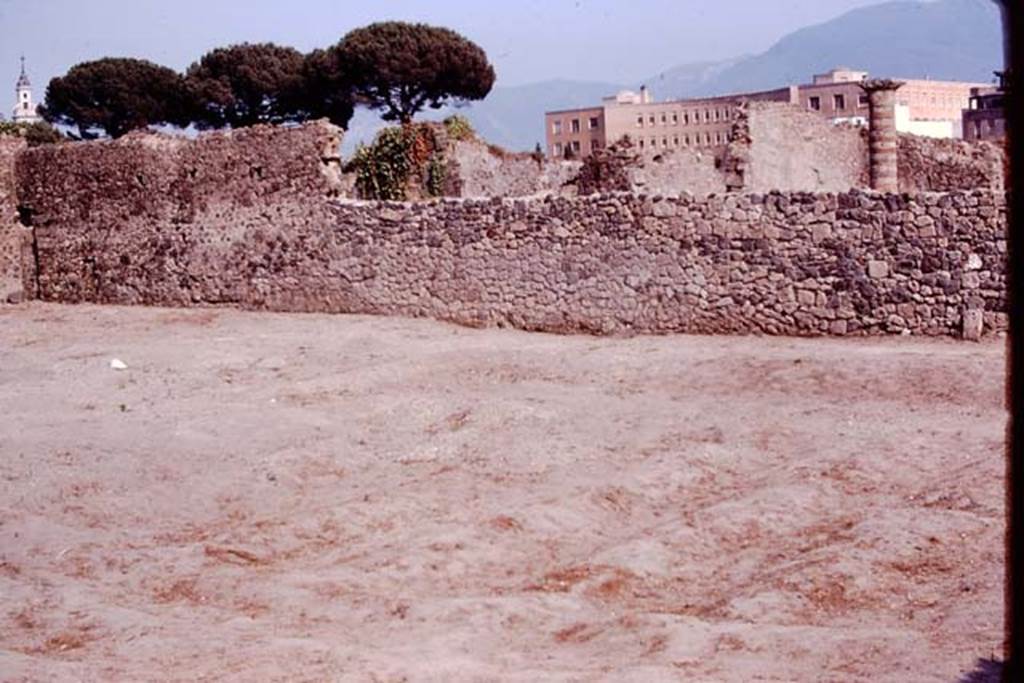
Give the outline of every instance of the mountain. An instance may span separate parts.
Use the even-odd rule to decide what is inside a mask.
[[[537,142],[544,143],[544,112],[599,104],[601,99],[625,87],[635,89],[646,83],[658,100],[729,94],[809,82],[813,75],[841,65],[870,72],[874,76],[906,77],[991,82],[992,71],[1003,66],[1001,19],[995,4],[989,0],[899,0],[850,11],[830,21],[789,33],[764,53],[722,61],[679,65],[632,84],[595,83],[564,80],[554,80],[515,87],[496,87],[486,99],[457,111],[468,117],[483,138],[512,150],[531,151]],[[368,140],[381,125],[373,114],[358,113],[344,148],[351,150],[358,139]],[[446,114],[434,111],[432,118]]]
[[[741,60],[729,66],[707,82],[689,92],[688,97],[776,88],[788,84],[809,82],[811,75],[841,65],[867,71],[876,76],[908,77],[991,82],[994,70],[1003,65],[1001,22],[998,8],[989,0],[941,0],[934,2],[891,2],[854,10],[826,23],[798,30],[786,36],[764,53]]]
[[[750,57],[745,56],[716,62],[705,62],[676,66],[646,79],[643,84],[648,86],[658,100],[673,99],[679,99],[694,96],[698,93],[709,92],[715,88],[717,80],[722,73]]]

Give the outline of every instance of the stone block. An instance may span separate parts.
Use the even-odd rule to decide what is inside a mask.
[[[964,288],[969,289],[976,289],[980,287],[980,277],[978,273],[973,271],[969,272],[965,272],[961,278],[961,283]]]
[[[819,224],[821,223],[812,225],[812,241],[816,243],[824,241],[832,236],[832,228],[830,224]]]
[[[962,337],[966,340],[973,341],[977,341],[981,339],[983,331],[983,311],[980,309],[968,309],[964,311],[962,321]]]
[[[887,277],[889,274],[889,265],[886,261],[876,260],[868,260],[868,276],[875,279],[881,279]]]

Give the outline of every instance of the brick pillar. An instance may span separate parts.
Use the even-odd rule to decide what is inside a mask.
[[[896,91],[904,82],[882,79],[872,79],[861,82],[861,87],[868,94],[870,116],[869,139],[869,150],[871,185],[872,189],[882,192],[898,193],[898,138],[895,121]]]

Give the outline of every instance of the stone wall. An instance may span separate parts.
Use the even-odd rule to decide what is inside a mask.
[[[19,137],[0,135],[0,303],[5,298],[9,290],[21,289],[21,277],[22,243],[24,231],[18,221],[17,202],[15,192],[14,163],[16,154],[25,148],[25,141]]]
[[[725,171],[734,174],[729,179],[729,187],[749,192],[790,191],[843,192],[851,189],[868,187],[868,148],[862,129],[849,125],[835,125],[814,112],[805,111],[797,106],[783,103],[751,102],[740,108],[739,119],[734,127],[734,140],[728,149]]]
[[[739,119],[734,127],[734,141],[728,149],[722,166],[726,184],[730,189],[750,192],[783,191],[822,191],[841,192],[856,188],[867,189],[870,185],[866,130],[856,126],[831,123],[819,115],[789,104],[754,102],[741,108]],[[992,143],[930,138],[901,134],[899,138],[899,190],[907,193],[983,189],[1003,191],[1005,183],[1005,154],[1002,148]]]
[[[567,184],[578,172],[581,163],[558,160],[543,160],[539,162],[529,154],[515,153],[501,153],[476,140],[454,141],[448,154],[450,162],[449,171],[457,180],[455,184],[459,189],[457,196],[466,197],[509,197],[551,193],[567,193]]]
[[[720,168],[720,159],[709,150],[669,149],[656,154],[640,154],[641,165],[627,169],[632,187],[638,193],[678,196],[683,193],[698,195],[719,194],[726,191],[725,175]]]
[[[547,194],[575,194],[575,189],[571,182],[578,173],[581,164],[577,161],[543,159],[539,161],[527,153],[511,153],[471,135],[466,139],[457,139],[451,136],[443,123],[427,122],[418,125],[428,130],[432,150],[436,149],[445,165],[445,172],[440,194],[450,197],[505,197]],[[428,189],[429,165],[425,160],[418,169],[411,172],[405,183],[405,196],[410,200],[431,199]],[[342,177],[339,187],[341,196],[353,199],[364,199],[357,186],[357,173],[350,169]]]
[[[136,135],[117,141],[28,150],[18,157],[19,195],[31,214],[37,247],[39,296],[52,301],[177,305],[233,304],[256,309],[366,313],[432,317],[473,325],[503,325],[556,332],[627,333],[914,334],[958,335],[965,320],[984,319],[986,331],[1005,329],[1005,196],[986,191],[915,195],[769,193],[698,198],[649,196],[626,193],[517,199],[455,199],[418,203],[375,203],[336,199],[336,162],[323,151],[337,148],[335,129],[319,124],[293,129],[257,128],[188,141]]]
[[[1001,192],[1004,188],[1006,162],[1004,148],[993,143],[981,141],[967,142],[962,140],[929,138],[902,134],[899,141],[899,184],[901,192],[944,191],[985,188]]]
[[[42,298],[61,301],[110,301],[120,299],[108,289],[130,286],[138,273],[159,262],[162,276],[173,279],[160,287],[180,293],[195,291],[195,302],[235,301],[237,296],[229,292],[220,293],[225,284],[218,270],[229,267],[216,262],[197,263],[193,260],[206,243],[217,245],[233,244],[261,226],[273,232],[287,229],[339,192],[340,164],[337,154],[341,131],[323,122],[294,128],[260,126],[231,132],[203,134],[198,141],[151,134],[131,134],[118,140],[32,148],[17,156],[16,169],[19,197],[25,219],[33,226],[38,256],[36,272]],[[121,250],[127,240],[144,240],[138,252]],[[169,301],[164,294],[149,293],[145,301]]]
[[[674,196],[684,193],[700,196],[735,191],[753,192],[786,191],[837,192],[870,188],[867,129],[849,124],[834,125],[820,115],[790,104],[775,102],[750,102],[740,107],[733,129],[733,140],[726,150],[667,148],[652,152],[633,149],[636,160],[626,170],[631,191]],[[502,152],[477,139],[451,141],[442,124],[428,124],[446,152],[449,178],[445,194],[454,197],[518,197],[550,194],[574,196],[580,163],[546,159],[538,163],[530,154]],[[919,192],[982,189],[1003,190],[1005,157],[1001,148],[990,143],[974,143],[899,135],[899,189],[903,192]],[[342,195],[356,199],[353,173],[347,176]],[[409,197],[423,197],[422,183],[412,179]]]

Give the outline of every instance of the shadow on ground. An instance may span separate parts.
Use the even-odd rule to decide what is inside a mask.
[[[993,659],[982,659],[978,661],[975,670],[967,674],[960,679],[958,683],[1001,683],[1004,665],[1001,661]]]

